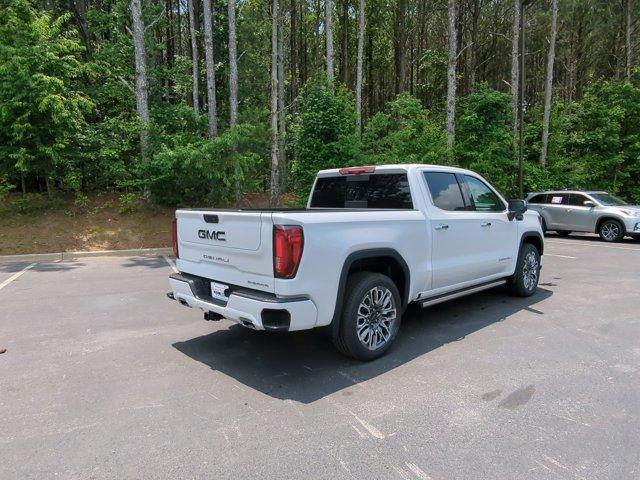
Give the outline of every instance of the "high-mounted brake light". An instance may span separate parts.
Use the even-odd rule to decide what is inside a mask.
[[[369,174],[375,172],[375,166],[361,166],[359,167],[351,167],[339,169],[339,173],[342,175],[352,175]]]
[[[179,258],[178,240],[177,231],[177,218],[174,218],[172,222],[172,241],[173,253],[176,258]]]
[[[295,277],[301,258],[304,244],[303,231],[302,226],[292,225],[274,225],[273,232],[273,254],[274,276],[277,278],[289,279]]]

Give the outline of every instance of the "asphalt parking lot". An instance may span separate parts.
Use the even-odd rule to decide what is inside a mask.
[[[0,344],[9,350],[0,357],[0,479],[52,478],[383,479],[640,479],[640,242],[604,244],[592,236],[562,238],[551,236],[547,240],[540,290],[528,300],[510,297],[500,288],[407,315],[395,346],[386,357],[367,364],[342,358],[326,339],[312,332],[283,335],[250,331],[229,322],[204,322],[201,313],[165,299],[171,267],[165,258],[93,258],[46,264],[0,265]]]

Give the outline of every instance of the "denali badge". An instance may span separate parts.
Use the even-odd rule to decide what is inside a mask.
[[[221,241],[226,241],[226,232],[222,231],[217,231],[199,230],[198,233],[198,237],[202,239],[207,239]]]

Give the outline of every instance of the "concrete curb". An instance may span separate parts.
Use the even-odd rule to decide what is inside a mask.
[[[53,253],[13,255],[0,256],[0,264],[15,263],[29,263],[52,262],[64,260],[68,260],[85,257],[123,256],[154,256],[173,255],[172,248],[147,248],[145,249],[132,249],[118,250],[96,251],[65,252]]]

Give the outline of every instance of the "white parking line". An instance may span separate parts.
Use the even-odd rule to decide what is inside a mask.
[[[0,290],[7,286],[8,285],[23,274],[28,270],[35,266],[38,263],[32,263],[20,271],[16,273],[0,284]]]
[[[582,246],[598,248],[604,248],[625,250],[640,251],[640,248],[626,247],[608,245],[596,244],[592,244],[584,242],[571,242],[552,240],[547,239],[546,242],[551,245],[556,244],[563,244],[577,246]]]
[[[176,267],[174,262],[166,256],[162,256],[165,260],[167,262],[174,272],[174,273],[178,273],[178,269]]]
[[[573,259],[577,259],[577,257],[563,255],[553,254],[544,253],[544,256],[558,257],[562,258]]]

